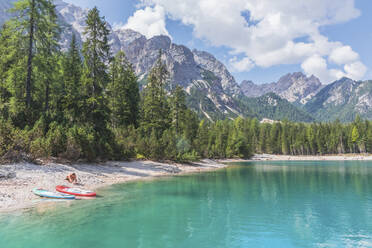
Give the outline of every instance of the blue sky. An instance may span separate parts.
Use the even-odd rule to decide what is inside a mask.
[[[344,76],[348,76],[354,79],[372,79],[372,14],[372,0],[300,0],[295,2],[287,0],[224,0],[159,0],[68,0],[66,1],[85,8],[97,6],[101,12],[111,24],[126,26],[137,30],[149,37],[155,34],[169,34],[174,43],[186,45],[191,48],[208,51],[214,55],[228,67],[238,82],[247,79],[259,83],[275,82],[281,76],[289,72],[302,71],[309,75],[313,74],[319,77],[325,84]]]

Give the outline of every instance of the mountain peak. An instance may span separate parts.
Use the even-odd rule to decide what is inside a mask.
[[[298,77],[298,78],[302,77],[305,78],[306,76],[304,73],[300,72],[296,72],[292,73],[293,78],[294,77]]]
[[[126,28],[123,26],[124,27],[120,27],[113,30],[114,32],[124,34],[129,37],[143,37],[141,36],[145,37],[145,36],[138,32],[134,30]]]
[[[328,85],[329,87],[334,89],[336,88],[340,88],[340,87],[344,88],[344,89],[353,87],[357,82],[347,77],[343,77],[339,79]]]
[[[121,46],[127,47],[132,43],[136,41],[144,43],[146,41],[146,37],[138,32],[135,31],[131,29],[127,29],[123,27],[121,28],[115,29],[114,31],[116,34],[118,38],[121,43]]]
[[[292,73],[288,73],[280,78],[279,81],[282,79],[291,78],[306,78],[306,75],[301,72],[294,72]]]
[[[304,104],[316,94],[323,86],[317,77],[313,76],[308,77],[301,72],[295,72],[293,73],[288,73],[280,78],[277,82],[266,84],[256,85],[249,82],[251,81],[242,81],[241,87],[245,95],[250,97],[254,97],[261,96],[267,93],[272,92],[289,101],[293,103]]]
[[[355,82],[355,81],[349,78],[344,76],[345,77],[343,77],[340,79],[335,82],[346,82],[351,83]]]
[[[162,35],[157,35],[159,36],[155,36],[149,39],[146,45],[148,46],[148,49],[163,50],[163,51],[169,49],[171,44],[171,40],[168,36]]]

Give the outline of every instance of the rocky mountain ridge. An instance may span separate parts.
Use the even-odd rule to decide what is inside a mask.
[[[313,75],[309,77],[300,72],[293,73],[289,73],[283,76],[276,82],[257,85],[250,81],[243,81],[240,86],[244,94],[249,97],[259,97],[270,92],[274,93],[287,100],[292,103],[300,104],[301,105],[305,104],[313,97],[324,87],[318,78]]]
[[[357,115],[358,115],[366,119],[372,119],[372,81],[355,81],[348,78],[343,78],[326,86],[303,107],[306,111],[314,116],[319,120],[324,121],[330,121],[338,119],[341,121],[346,122],[353,121]]]

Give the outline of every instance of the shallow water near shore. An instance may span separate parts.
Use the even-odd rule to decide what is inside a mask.
[[[240,163],[228,168],[206,173],[168,178],[153,181],[135,182],[108,187],[97,192],[103,196],[93,200],[83,200],[40,205],[23,213],[0,214],[0,247],[8,248],[19,247],[37,248],[48,247],[60,248],[77,247],[103,248],[110,247],[148,247],[153,248],[196,247],[224,247],[228,248],[243,247],[372,247],[372,162],[351,161],[345,162],[302,161],[280,162],[267,161]]]

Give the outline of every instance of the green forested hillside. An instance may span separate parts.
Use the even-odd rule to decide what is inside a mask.
[[[312,116],[305,112],[306,111],[301,110],[290,103],[286,100],[281,98],[277,95],[273,93],[269,93],[259,97],[255,98],[241,97],[240,100],[241,104],[248,106],[252,112],[251,116],[252,114],[261,119],[264,118],[268,118],[274,120],[284,120],[284,119],[292,121],[303,122],[311,122],[315,120]]]

